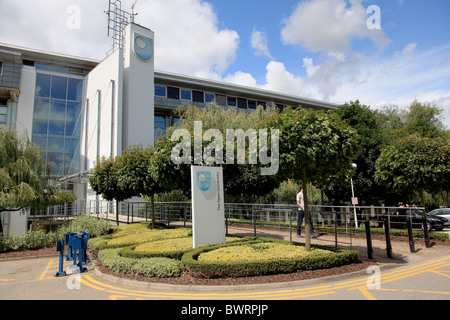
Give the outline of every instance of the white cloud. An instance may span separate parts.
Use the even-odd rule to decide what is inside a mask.
[[[110,41],[106,36],[106,26],[105,3],[100,1],[79,0],[75,2],[71,0],[48,1],[42,0],[23,0],[19,1],[9,0],[2,0],[0,4],[0,41],[9,44],[91,58],[101,59],[109,48]],[[68,20],[73,18],[73,12],[68,12],[68,8],[75,4],[79,9],[79,28],[68,28]]]
[[[138,2],[137,9],[139,13],[137,22],[152,29],[156,33],[155,42],[155,58],[156,68],[161,70],[202,77],[217,78],[234,62],[239,44],[239,36],[236,31],[225,29],[219,29],[217,16],[211,4],[198,0],[174,0],[168,1],[146,0]]]
[[[389,41],[385,36],[383,30],[370,30],[367,26],[367,21],[368,17],[366,11],[362,4],[362,0],[350,0],[351,7],[347,7],[347,0],[312,0],[305,2],[300,2],[297,7],[289,18],[285,19],[281,35],[283,43],[287,45],[301,45],[314,52],[321,51],[350,51],[350,43],[353,38],[370,38],[380,46],[386,45]]]
[[[157,69],[179,73],[212,78],[219,78],[235,59],[239,43],[239,37],[236,31],[225,29],[220,29],[216,15],[211,4],[200,0],[173,0],[169,1],[147,0],[140,0],[136,7],[138,14],[136,22],[155,31],[155,64]],[[104,1],[78,0],[60,0],[56,1],[40,0],[1,0],[0,5],[0,36],[1,42],[60,53],[98,59],[103,59],[106,52],[112,47],[112,39],[107,37],[107,17],[104,12],[108,7],[108,3]],[[68,29],[67,22],[72,16],[66,10],[74,4],[80,8],[80,29]],[[123,0],[122,9],[130,12],[132,0]]]
[[[257,27],[255,27],[252,34],[251,39],[251,47],[253,50],[255,55],[258,56],[262,56],[266,57],[270,59],[273,59],[268,48],[268,38],[265,32],[260,31],[255,28]]]

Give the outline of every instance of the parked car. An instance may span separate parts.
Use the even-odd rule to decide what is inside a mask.
[[[429,212],[428,215],[434,217],[436,216],[443,217],[450,221],[450,208],[440,208]]]
[[[423,231],[423,218],[424,214],[422,212],[415,210],[406,209],[396,209],[390,210],[389,217],[387,215],[383,215],[381,219],[385,220],[389,219],[391,228],[406,229],[407,225],[406,223],[407,219],[411,219],[413,228],[421,228]],[[432,231],[433,229],[439,231],[443,230],[446,227],[450,227],[450,219],[443,217],[434,215],[432,216],[427,215],[426,218],[428,231]]]

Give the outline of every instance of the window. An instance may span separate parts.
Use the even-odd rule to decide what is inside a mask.
[[[162,97],[164,97],[165,99],[167,92],[166,93],[166,88],[165,86],[155,85],[155,96]]]
[[[202,92],[198,91],[194,91],[192,92],[193,98],[193,102],[204,103],[205,101],[204,96],[206,95]]]
[[[265,110],[267,107],[267,103],[262,101],[258,101],[257,105],[260,106],[262,106]]]
[[[227,97],[227,106],[234,107],[238,106],[237,105],[237,99],[234,97]]]
[[[211,103],[215,101],[215,94],[211,93],[205,93],[205,98],[204,102],[207,103]]]
[[[180,92],[181,100],[192,101],[192,91],[190,90],[185,89],[181,89]]]
[[[225,106],[227,105],[227,100],[226,96],[217,94],[216,97],[216,101],[218,105]]]
[[[3,62],[0,61],[0,77],[3,73]]]
[[[154,132],[155,140],[158,140],[158,138],[164,135],[166,130],[166,120],[164,116],[155,116],[154,119]]]
[[[238,98],[237,100],[237,104],[238,108],[248,109],[247,108],[247,100],[242,98]]]
[[[0,127],[2,127],[6,125],[7,123],[7,110],[8,112],[7,106],[1,105],[0,106]]]
[[[171,99],[174,99],[179,100],[180,98],[180,89],[178,88],[171,87],[167,87],[167,97]]]
[[[248,108],[251,109],[255,109],[253,110],[257,109],[257,102],[255,101],[249,100],[248,103]]]
[[[80,141],[81,131],[80,126],[82,106],[82,99],[83,79],[75,77],[67,77],[47,74],[42,74],[38,72],[36,76],[36,86],[33,118],[32,141],[40,146],[48,165],[50,166],[51,175],[58,176],[70,175],[79,172],[80,168]]]

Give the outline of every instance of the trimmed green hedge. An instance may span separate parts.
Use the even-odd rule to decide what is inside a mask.
[[[188,237],[186,238],[179,238],[148,242],[142,244],[129,246],[124,248],[121,254],[124,256],[132,258],[140,258],[161,257],[165,257],[174,259],[181,260],[183,254],[192,250],[193,250],[193,237]],[[234,237],[226,237],[226,242],[231,243],[236,241],[240,241],[240,238]]]
[[[118,273],[121,273],[135,275],[141,275],[149,277],[156,277],[161,278],[172,277],[176,277],[180,276],[183,268],[181,262],[173,259],[163,258],[155,258],[137,259],[121,256],[122,247],[117,249],[107,249],[99,251],[98,257],[104,266]]]
[[[245,243],[233,243],[225,245],[218,245],[195,249],[183,255],[181,262],[185,265],[187,269],[194,277],[205,278],[231,277],[252,276],[299,272],[309,270],[313,270],[337,267],[348,264],[359,263],[359,253],[355,250],[346,250],[315,246],[309,253],[297,257],[272,259],[262,260],[255,262],[250,261],[246,262],[220,261],[212,262],[205,262],[198,258],[204,253],[230,246],[252,245],[271,242],[276,243],[270,239],[257,239],[253,241],[249,240]],[[280,245],[301,247],[300,245],[292,244],[285,242],[279,242]]]
[[[358,251],[315,246],[307,253],[303,246],[283,240],[267,238],[251,237],[227,237],[227,243],[214,245],[202,246],[196,249],[192,249],[192,238],[190,229],[180,228],[161,230],[150,230],[143,224],[136,225],[119,227],[111,234],[90,240],[88,244],[90,250],[99,250],[98,256],[104,266],[119,273],[144,275],[150,277],[175,277],[180,275],[182,270],[186,270],[194,277],[206,278],[251,276],[298,272],[309,270],[331,268],[359,262]],[[123,247],[114,248],[119,245]]]

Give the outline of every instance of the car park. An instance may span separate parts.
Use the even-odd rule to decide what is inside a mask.
[[[390,220],[390,228],[403,229],[407,229],[407,219],[410,219],[413,228],[420,228],[423,230],[423,225],[424,214],[417,210],[406,209],[396,209],[390,210],[389,215],[383,215],[382,218],[384,220]],[[427,227],[428,231],[436,230],[439,231],[443,230],[445,228],[450,227],[450,219],[443,217],[435,215],[426,215]]]

